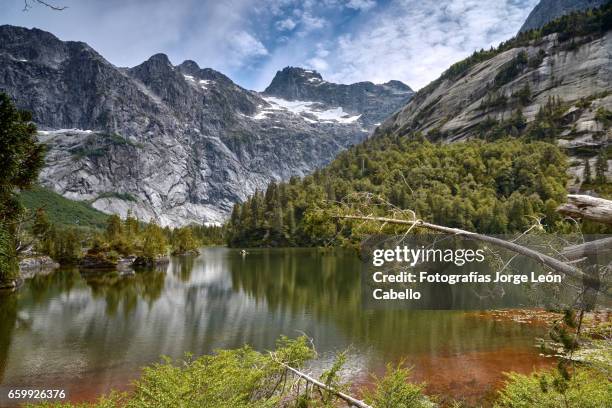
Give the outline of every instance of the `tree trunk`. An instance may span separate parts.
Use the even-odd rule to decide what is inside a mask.
[[[563,204],[556,209],[561,214],[575,218],[580,218],[608,224],[612,224],[612,201],[586,195],[567,195],[567,203]]]
[[[612,237],[608,237],[598,240],[592,241],[577,245],[569,246],[563,249],[561,255],[565,257],[570,261],[573,261],[587,256],[608,254],[608,253],[612,252]]]

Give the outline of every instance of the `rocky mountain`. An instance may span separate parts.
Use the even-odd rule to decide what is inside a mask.
[[[520,32],[529,31],[527,30],[540,28],[549,22],[555,19],[571,12],[595,8],[599,7],[610,0],[541,0],[531,12],[519,31]]]
[[[331,107],[338,106],[353,115],[361,115],[360,120],[367,125],[379,124],[393,111],[407,102],[414,92],[410,87],[399,81],[391,81],[378,85],[371,82],[361,82],[348,85],[328,82],[316,71],[293,67],[287,67],[277,73],[271,83],[265,90],[263,94],[267,96],[276,97],[291,100],[315,101]]]
[[[85,43],[60,40],[48,32],[5,25],[0,27],[0,90],[12,96],[19,107],[32,111],[40,132],[40,139],[48,145],[47,163],[41,174],[41,183],[68,198],[89,201],[97,210],[124,215],[130,209],[143,220],[155,219],[163,225],[178,225],[194,222],[216,223],[224,220],[234,204],[272,181],[306,174],[332,160],[338,152],[365,139],[376,123],[402,105],[413,93],[402,83],[338,85],[325,82],[316,74],[324,88],[317,94],[292,94],[299,86],[297,81],[285,91],[278,76],[264,95],[241,88],[224,75],[211,69],[200,68],[193,60],[174,66],[164,54],[157,54],[134,68],[117,68]]]
[[[612,134],[612,27],[608,24],[612,6],[607,6],[606,10],[597,17],[585,22],[571,20],[545,27],[541,36],[534,38],[526,33],[504,43],[497,49],[475,53],[470,57],[453,65],[436,80],[421,90],[402,108],[383,123],[376,132],[403,135],[419,133],[431,139],[450,142],[479,137],[496,128],[514,132],[519,127],[524,128],[539,118],[541,127],[533,130],[537,137],[546,137],[554,126],[559,145],[566,148],[573,160],[570,173],[581,178],[585,156],[594,165],[596,153],[603,147],[609,147]],[[554,120],[547,117],[546,107],[554,105]]]

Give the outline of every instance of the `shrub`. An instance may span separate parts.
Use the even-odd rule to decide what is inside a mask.
[[[401,363],[395,367],[390,364],[387,365],[385,377],[380,378],[374,376],[376,387],[371,391],[366,393],[365,399],[367,403],[377,408],[415,408],[434,407],[435,405],[430,399],[423,395],[424,384],[414,384],[409,382],[410,373],[410,369],[403,367]]]
[[[507,379],[504,387],[499,393],[499,398],[495,406],[497,408],[530,408],[534,407],[543,408],[573,407],[580,408],[599,408],[608,406],[612,398],[612,385],[606,376],[594,371],[582,368],[576,370],[569,381],[560,380],[558,372],[546,372],[524,375],[513,373],[507,374]]]

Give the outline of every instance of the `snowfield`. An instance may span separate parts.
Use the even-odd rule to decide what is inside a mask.
[[[290,101],[275,97],[264,97],[263,99],[271,105],[263,109],[252,117],[257,120],[265,119],[268,115],[272,115],[277,111],[288,111],[299,116],[306,121],[310,123],[320,122],[325,123],[336,122],[344,124],[348,124],[356,122],[362,115],[351,116],[340,107],[328,109],[320,109],[321,103],[310,101]],[[314,116],[317,120],[311,118],[306,116]]]

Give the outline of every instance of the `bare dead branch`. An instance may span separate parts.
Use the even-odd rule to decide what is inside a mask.
[[[306,381],[306,384],[310,383],[319,388],[329,392],[337,397],[341,399],[351,406],[362,408],[374,408],[367,404],[362,401],[334,389],[306,374],[282,362],[276,360],[276,362],[288,370]]]
[[[592,241],[577,245],[569,246],[565,248],[561,251],[561,255],[568,259],[570,261],[574,261],[578,259],[593,255],[612,253],[612,237],[607,237],[599,240]]]
[[[487,242],[533,259],[540,263],[566,275],[578,279],[589,278],[579,269],[575,267],[544,254],[521,245],[495,237],[480,234],[456,228],[452,228],[438,225],[419,220],[405,220],[383,217],[366,216],[356,215],[338,215],[333,218],[359,220],[364,221],[385,222],[391,224],[399,224],[418,227],[475,240]]]
[[[601,198],[594,197],[586,195],[568,195],[567,200],[568,202],[558,207],[557,210],[561,214],[575,218],[580,218],[608,224],[612,224],[612,201]]]
[[[55,11],[60,11],[64,10],[68,8],[67,6],[59,6],[46,2],[48,1],[40,0],[24,0],[24,7],[22,11],[26,12],[27,11],[32,8],[32,3],[37,3],[44,6],[49,8]]]

